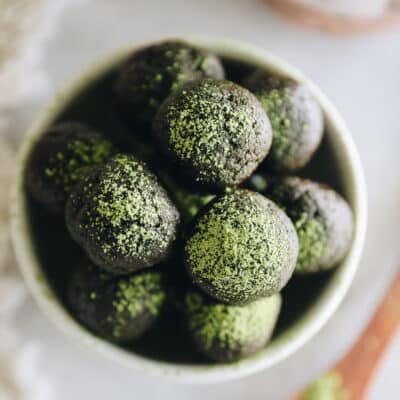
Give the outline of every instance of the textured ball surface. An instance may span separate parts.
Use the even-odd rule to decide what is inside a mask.
[[[191,230],[187,236],[184,248],[184,258],[185,264],[194,284],[198,286],[213,297],[228,304],[245,304],[258,298],[271,295],[280,291],[286,284],[293,272],[296,262],[298,250],[298,242],[296,232],[290,220],[277,205],[260,194],[244,190],[238,190],[219,197],[212,201],[203,213],[195,219]]]
[[[117,277],[103,272],[95,266],[88,260],[84,260],[77,268],[72,277],[68,292],[68,299],[75,316],[86,326],[97,334],[101,336],[116,342],[124,342],[136,339],[148,330],[159,317],[166,299],[166,293],[161,273],[153,269],[127,276]]]
[[[249,91],[234,83],[222,80],[204,79],[183,86],[166,99],[156,115],[154,123],[154,132],[161,149],[167,153],[175,163],[181,167],[181,171],[195,181],[204,184],[221,188],[238,185],[250,175],[268,153],[272,141],[271,126],[269,120],[257,99]]]
[[[83,124],[75,122],[64,122],[51,127],[36,142],[28,159],[25,174],[26,185],[31,195],[49,211],[58,212],[62,211],[70,191],[79,179],[92,167],[108,160],[117,151],[112,143],[101,134]]]
[[[166,97],[184,83],[207,77],[213,77],[219,79],[224,77],[224,72],[222,64],[217,56],[207,51],[193,47],[183,41],[167,41],[141,49],[133,54],[122,67],[118,75],[115,87],[115,93],[119,104],[124,112],[134,120],[144,123],[150,122],[160,105]]]
[[[190,291],[185,298],[185,307],[188,329],[197,349],[208,358],[220,362],[230,362],[244,358],[256,352],[264,347],[270,338],[276,323],[281,308],[281,298],[279,294],[260,299],[243,306],[226,305],[215,301],[197,291]]]
[[[327,186],[313,181],[296,177],[288,177],[278,180],[272,180],[269,185],[266,194],[282,207],[291,219],[296,229],[299,240],[299,254],[296,269],[297,273],[309,273],[329,269],[337,265],[344,257],[351,243],[353,228],[353,217],[351,209],[347,202],[337,193]]]
[[[179,220],[179,213],[158,181],[157,177],[151,172],[143,162],[137,160],[132,156],[119,154],[115,156],[107,163],[94,169],[91,173],[85,176],[70,195],[66,208],[66,222],[71,235],[85,250],[90,259],[97,265],[108,271],[116,274],[133,272],[142,268],[152,266],[162,261],[167,257],[176,237]]]
[[[272,146],[265,163],[277,170],[294,171],[306,165],[320,144],[323,133],[323,115],[320,107],[305,84],[298,83],[291,79],[279,77],[257,69],[245,82],[246,87],[254,93],[259,100],[271,121],[273,136]]]

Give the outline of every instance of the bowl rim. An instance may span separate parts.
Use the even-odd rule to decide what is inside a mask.
[[[339,158],[340,174],[347,174],[349,196],[351,200],[354,217],[354,229],[352,245],[347,255],[316,302],[299,319],[295,324],[273,341],[264,349],[253,356],[231,364],[199,365],[177,364],[146,358],[123,349],[94,336],[73,319],[58,300],[44,277],[30,234],[26,200],[24,193],[23,180],[25,161],[35,140],[53,120],[71,99],[89,85],[99,76],[123,60],[133,51],[156,41],[143,42],[112,54],[93,64],[64,86],[41,110],[25,136],[18,155],[18,163],[16,175],[11,189],[10,206],[10,220],[12,241],[18,264],[28,288],[44,314],[69,337],[76,342],[81,343],[110,359],[126,367],[146,374],[160,376],[176,382],[205,383],[220,382],[243,377],[275,365],[299,349],[316,334],[335,312],[348,290],[358,267],[365,238],[367,219],[367,194],[362,165],[350,132],[339,113],[321,90],[296,68],[265,50],[245,42],[215,37],[184,36],[180,38],[194,45],[210,49],[221,55],[249,62],[254,65],[285,74],[307,85],[323,109],[330,137],[334,138],[333,144],[335,156]]]

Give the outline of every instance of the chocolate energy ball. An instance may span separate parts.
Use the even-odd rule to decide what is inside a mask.
[[[260,194],[245,190],[238,190],[221,196],[212,201],[200,215],[195,219],[184,246],[184,262],[194,284],[198,286],[214,298],[228,304],[245,304],[262,297],[269,296],[278,292],[284,287],[294,271],[298,252],[298,241],[295,229],[291,221],[277,205]]]
[[[132,156],[119,154],[103,165],[95,168],[79,182],[70,195],[66,207],[66,220],[68,228],[74,240],[82,246],[91,260],[97,265],[105,270],[117,274],[129,273],[143,268],[152,266],[166,259],[176,238],[179,221],[179,213],[156,177],[143,162],[139,161]]]
[[[345,200],[337,193],[326,185],[296,177],[286,177],[281,179],[271,180],[265,194],[283,208],[292,221],[296,229],[299,240],[299,254],[296,269],[296,273],[310,273],[329,269],[335,266],[343,259],[351,243],[353,228],[353,217],[351,208]]]
[[[110,340],[117,342],[124,342],[136,339],[148,330],[158,318],[166,299],[166,292],[164,286],[162,274],[157,270],[153,269],[121,277],[117,277],[103,272],[86,259],[76,269],[69,284],[68,299],[70,306],[76,318],[95,333]]]
[[[224,72],[222,64],[217,56],[205,50],[193,47],[183,41],[168,41],[147,47],[135,52],[123,65],[118,75],[115,85],[115,93],[122,110],[131,120],[146,124],[150,123],[159,106],[168,95],[184,83],[207,77],[211,77],[219,79],[224,77]]]
[[[272,147],[266,160],[266,164],[276,170],[294,171],[306,165],[320,144],[323,133],[323,116],[320,106],[313,97],[306,85],[296,82],[292,79],[275,76],[261,70],[257,70],[246,79],[245,86],[254,93],[259,100],[271,121],[273,136]]]
[[[154,122],[154,132],[161,149],[165,151],[180,168],[182,172],[197,182],[207,185],[220,188],[237,185],[250,176],[267,154],[270,147],[272,138],[271,127],[269,120],[256,97],[247,90],[232,82],[223,80],[206,79],[186,84],[169,96],[159,109]]]
[[[239,360],[252,354],[264,347],[272,335],[281,307],[281,297],[279,293],[270,297],[262,298],[243,306],[228,305],[220,303],[197,291],[191,291],[185,297],[185,307],[188,329],[197,349],[208,358],[220,362],[229,362]]]
[[[103,163],[116,153],[116,149],[111,142],[102,135],[85,125],[77,122],[63,122],[50,127],[36,142],[28,159],[25,171],[25,183],[32,197],[44,206],[49,212],[58,212],[62,211],[68,196],[72,188],[81,177],[93,166]]]

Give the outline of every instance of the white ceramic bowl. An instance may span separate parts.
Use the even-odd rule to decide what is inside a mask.
[[[33,296],[44,313],[66,334],[77,342],[86,344],[90,348],[127,367],[141,372],[170,378],[182,382],[214,382],[238,378],[272,366],[287,357],[305,344],[328,320],[334,313],[350,286],[358,266],[365,236],[367,215],[366,190],[361,163],[350,132],[339,114],[320,89],[295,68],[280,59],[261,49],[245,43],[217,38],[186,38],[189,42],[212,50],[223,56],[227,57],[279,72],[307,84],[324,111],[327,141],[335,160],[336,170],[345,196],[351,205],[354,212],[355,224],[354,235],[351,247],[346,257],[333,274],[329,282],[315,302],[287,329],[280,334],[264,349],[250,358],[232,364],[186,365],[158,361],[134,354],[94,336],[73,319],[56,297],[43,274],[38,255],[33,244],[23,180],[24,163],[34,141],[55,119],[70,101],[97,78],[120,63],[134,48],[129,49],[110,56],[96,64],[66,86],[40,113],[37,119],[25,137],[19,156],[19,167],[12,191],[11,204],[11,221],[14,249],[24,278]]]

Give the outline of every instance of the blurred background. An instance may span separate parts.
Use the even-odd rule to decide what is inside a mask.
[[[385,0],[273,0],[269,1],[243,0],[157,0],[0,0],[0,216],[0,400],[17,399],[133,399],[243,399],[290,399],[292,394],[327,370],[344,355],[364,328],[398,268],[400,261],[399,231],[400,221],[400,42],[400,26],[397,3]],[[362,264],[351,289],[335,316],[316,337],[298,352],[272,369],[235,382],[204,386],[170,384],[130,372],[70,343],[41,313],[23,287],[12,255],[7,228],[8,186],[11,181],[18,144],[37,111],[61,86],[84,68],[112,51],[146,40],[174,37],[182,35],[211,35],[243,40],[272,52],[298,67],[320,86],[340,111],[352,131],[364,165],[369,197],[369,226]],[[396,333],[368,390],[368,400],[400,399],[398,372],[400,357],[400,334]]]

